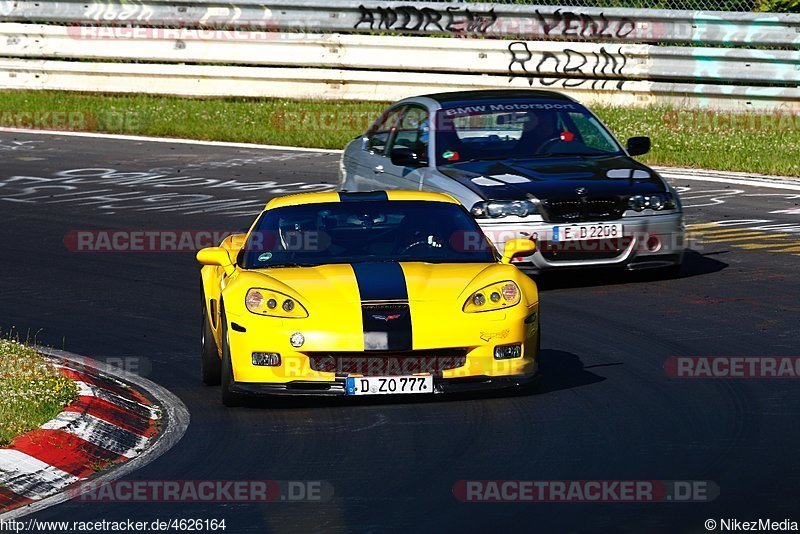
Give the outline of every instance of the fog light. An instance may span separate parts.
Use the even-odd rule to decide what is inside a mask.
[[[276,353],[256,352],[252,352],[252,364],[255,366],[280,366],[281,362],[280,354]]]
[[[649,251],[654,252],[658,251],[661,247],[661,242],[658,236],[653,235],[648,238],[646,245]]]
[[[521,357],[522,353],[522,349],[521,345],[508,345],[504,346],[499,346],[495,347],[494,352],[494,358],[497,360],[504,360],[517,358]]]

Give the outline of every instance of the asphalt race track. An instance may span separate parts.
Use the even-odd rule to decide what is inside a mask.
[[[333,486],[334,498],[323,503],[114,503],[68,502],[36,514],[41,520],[226,519],[228,532],[334,531],[338,532],[400,530],[492,531],[512,527],[544,532],[703,532],[706,518],[798,520],[800,390],[796,379],[670,379],[663,367],[671,356],[800,356],[799,191],[679,179],[689,224],[725,221],[727,231],[712,230],[688,252],[684,273],[677,279],[590,272],[544,277],[541,282],[544,380],[540,394],[406,401],[257,403],[237,410],[222,407],[218,388],[203,387],[199,377],[198,267],[191,252],[78,252],[77,232],[88,230],[228,231],[247,226],[259,207],[273,195],[335,186],[337,154],[5,133],[0,133],[0,211],[2,215],[0,289],[0,329],[35,334],[40,343],[95,357],[136,363],[146,376],[179,396],[192,414],[189,430],[176,447],[128,478],[135,480],[323,480]],[[712,502],[606,503],[462,503],[452,495],[457,481],[489,479],[560,480],[707,480],[720,488]]]

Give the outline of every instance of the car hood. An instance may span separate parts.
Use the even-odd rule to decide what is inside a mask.
[[[627,196],[638,194],[649,194],[668,191],[668,187],[662,178],[650,168],[628,157],[579,157],[566,156],[550,158],[468,162],[445,165],[438,168],[440,172],[461,183],[486,199],[505,200],[518,199],[533,196],[540,199],[575,198],[577,189],[582,189],[577,195],[594,197]]]
[[[407,300],[411,302],[421,302],[462,303],[474,291],[486,285],[513,278],[515,267],[490,263],[457,263],[437,264],[417,262],[395,263],[331,264],[312,267],[263,269],[248,271],[249,276],[258,276],[249,280],[253,287],[266,287],[289,295],[312,307],[315,302],[334,303],[349,303],[367,301]]]
[[[225,291],[230,306],[226,306],[226,314],[235,310],[241,315],[232,317],[257,333],[259,319],[245,311],[244,298],[248,288],[263,288],[283,293],[297,300],[307,311],[308,316],[300,321],[293,319],[266,319],[273,328],[283,329],[284,335],[299,331],[305,337],[304,352],[340,351],[344,352],[425,350],[439,348],[462,348],[486,343],[481,333],[502,331],[504,323],[512,314],[521,320],[538,301],[538,294],[533,283],[511,265],[490,263],[474,264],[434,264],[407,262],[401,263],[361,263],[299,268],[277,268],[254,271],[242,271]],[[462,308],[473,292],[506,280],[516,281],[522,293],[520,304],[485,314],[465,314]]]

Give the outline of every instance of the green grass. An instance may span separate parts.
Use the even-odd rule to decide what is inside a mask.
[[[72,129],[197,139],[327,148],[340,148],[366,128],[385,106],[386,102],[319,101],[297,101],[274,99],[196,99],[140,95],[106,95],[45,91],[0,91],[0,126],[12,126],[21,111],[58,111],[66,115],[74,113],[78,118],[62,127]],[[653,140],[653,151],[641,159],[650,164],[800,176],[800,115],[765,116],[753,113],[737,116],[733,123],[729,114],[718,114],[709,119],[707,115],[684,112],[677,116],[673,109],[660,107],[638,108],[600,107],[594,109],[620,139],[636,135],[649,135]]]
[[[647,164],[748,172],[793,176],[800,176],[800,115],[785,112],[781,114],[742,113],[737,114],[687,111],[678,112],[669,108],[627,108],[595,107],[595,111],[621,141],[636,135],[650,136],[654,142],[652,152],[641,159]]]
[[[13,339],[0,338],[0,446],[7,445],[16,437],[30,430],[37,428],[57,415],[63,407],[76,398],[77,388],[74,382],[61,374],[34,349]]]

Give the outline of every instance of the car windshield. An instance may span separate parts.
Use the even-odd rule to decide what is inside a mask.
[[[495,253],[475,221],[460,205],[440,202],[378,200],[308,204],[278,208],[264,212],[260,217],[244,248],[243,267],[249,269],[306,266],[339,263],[412,261],[438,263],[495,262]]]
[[[518,100],[455,102],[446,104],[437,114],[436,125],[436,149],[437,165],[446,165],[475,160],[523,159],[570,156],[606,156],[623,154],[622,149],[605,127],[584,107],[574,102],[536,99]]]

